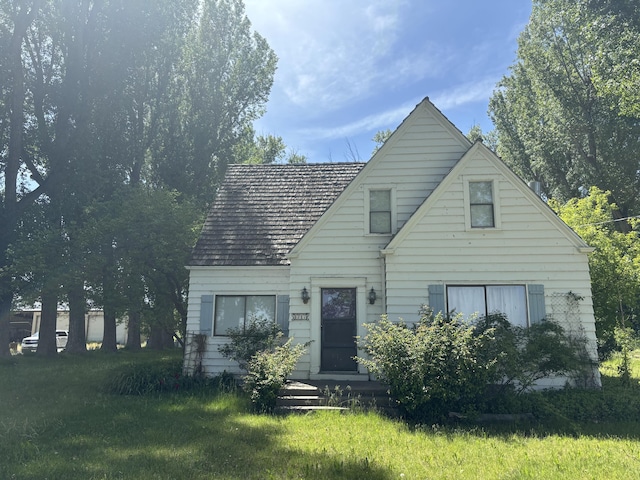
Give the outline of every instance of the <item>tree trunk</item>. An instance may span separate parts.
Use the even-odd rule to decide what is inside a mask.
[[[68,293],[69,307],[69,336],[66,351],[70,353],[82,353],[86,352],[86,323],[85,319],[86,311],[86,304],[83,285],[81,281],[73,281]]]
[[[12,294],[8,292],[9,293],[0,294],[0,358],[5,357],[9,357],[11,354],[9,346],[10,340],[10,321],[11,315],[10,315],[12,304]],[[3,289],[2,283],[8,283],[0,280],[0,293]]]
[[[165,329],[158,325],[152,325],[150,331],[149,337],[147,343],[147,347],[154,350],[161,350],[175,347],[174,346],[173,339],[173,335],[167,332]]]
[[[103,338],[101,350],[109,352],[117,352],[116,323],[116,310],[110,305],[105,303],[104,310],[104,323]]]
[[[58,301],[57,288],[49,279],[47,284],[42,292],[42,306],[38,345],[36,353],[39,356],[50,357],[57,354],[56,332],[57,316],[57,305]]]
[[[128,316],[127,329],[127,337],[126,346],[128,350],[137,351],[141,349],[141,315],[139,311],[130,311]]]
[[[105,251],[106,255],[106,264],[104,268],[102,281],[103,285],[103,297],[104,323],[103,336],[101,350],[109,352],[113,352],[117,351],[116,325],[117,319],[116,307],[115,306],[117,299],[115,277],[115,262],[113,249],[111,242],[107,242]]]

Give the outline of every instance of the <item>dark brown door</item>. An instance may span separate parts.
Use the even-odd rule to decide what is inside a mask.
[[[357,370],[357,364],[354,358],[356,354],[356,288],[327,288],[321,290],[322,296],[321,329],[321,370],[325,372],[332,371],[346,371],[353,372]]]

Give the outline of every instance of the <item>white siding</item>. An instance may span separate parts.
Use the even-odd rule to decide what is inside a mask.
[[[543,284],[545,288],[545,300],[546,312],[570,331],[577,332],[583,329],[589,341],[592,357],[596,358],[595,330],[587,255],[579,252],[575,244],[543,213],[544,205],[536,205],[523,195],[523,185],[514,183],[492,167],[490,162],[480,154],[469,163],[472,168],[465,168],[437,198],[410,231],[406,232],[392,254],[386,256],[387,309],[390,319],[400,318],[410,322],[418,320],[418,309],[421,304],[428,304],[428,285],[433,284]],[[487,177],[487,171],[496,184],[494,202],[499,206],[500,229],[465,229],[465,178],[476,175]],[[569,292],[580,295],[579,312],[572,316],[563,314],[555,303]],[[551,380],[541,386],[554,385]]]
[[[200,304],[202,295],[258,295],[287,295],[289,291],[289,267],[192,267],[190,271],[187,326],[187,335],[200,332]],[[204,373],[208,375],[216,375],[225,371],[235,374],[241,373],[236,363],[224,358],[217,349],[227,341],[226,337],[208,336],[206,350],[202,363]],[[194,367],[195,354],[190,343],[186,345],[185,360],[185,371],[191,373]]]
[[[376,322],[384,312],[384,267],[380,252],[390,241],[392,235],[371,235],[366,232],[366,216],[369,188],[394,188],[396,210],[394,231],[399,230],[469,148],[470,144],[430,105],[421,105],[402,124],[383,148],[369,163],[319,223],[320,228],[312,230],[291,262],[291,313],[309,313],[310,321],[291,321],[289,334],[301,342],[312,341],[309,354],[300,363],[296,376],[319,374],[320,361],[320,289],[326,287],[356,287],[358,298],[358,336],[366,335],[363,322]],[[304,286],[311,292],[311,300],[305,306],[300,299],[300,292]],[[369,304],[366,296],[373,286],[379,298],[373,306]]]

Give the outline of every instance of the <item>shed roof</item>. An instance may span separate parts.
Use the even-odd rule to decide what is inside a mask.
[[[206,220],[200,236],[192,252],[189,266],[260,266],[289,265],[287,254],[337,198],[363,167],[365,163],[319,163],[315,164],[276,165],[230,165]]]

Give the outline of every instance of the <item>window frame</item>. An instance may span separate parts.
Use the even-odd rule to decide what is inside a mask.
[[[483,290],[484,312],[478,312],[479,315],[487,315],[493,313],[489,311],[489,296],[487,290],[491,288],[518,287],[522,289],[522,294],[524,318],[524,325],[521,322],[515,323],[511,319],[507,318],[512,325],[528,328],[531,324],[528,286],[525,284],[449,284],[445,285],[446,299],[446,308],[447,312],[451,312],[456,307],[450,306],[450,288],[456,288],[460,289],[469,288],[482,288]],[[466,312],[456,312],[453,313],[463,313],[467,317],[475,312],[470,313]]]
[[[467,231],[482,232],[492,231],[501,229],[501,220],[499,199],[498,192],[498,182],[496,179],[483,176],[469,176],[464,178],[464,198],[465,220],[465,228]],[[473,226],[472,217],[472,209],[470,185],[474,183],[490,183],[491,187],[493,222],[493,226]],[[472,204],[475,205],[490,205],[488,204]]]
[[[273,318],[270,320],[277,324],[278,318],[278,306],[277,295],[273,294],[225,294],[215,295],[213,313],[213,336],[220,337],[228,337],[227,332],[230,328],[236,328],[240,327],[239,323],[234,327],[228,327],[225,332],[218,332],[218,323],[219,301],[226,298],[243,298],[243,305],[242,328],[245,329],[247,325],[247,318],[248,320],[247,310],[248,298],[253,297],[267,297],[272,299],[273,303]]]
[[[364,194],[365,212],[365,235],[378,236],[388,236],[396,233],[396,190],[395,186],[383,185],[374,185],[372,186],[366,187]],[[371,232],[371,213],[384,213],[388,210],[371,211],[371,192],[375,191],[389,191],[389,206],[390,228],[388,232]]]

